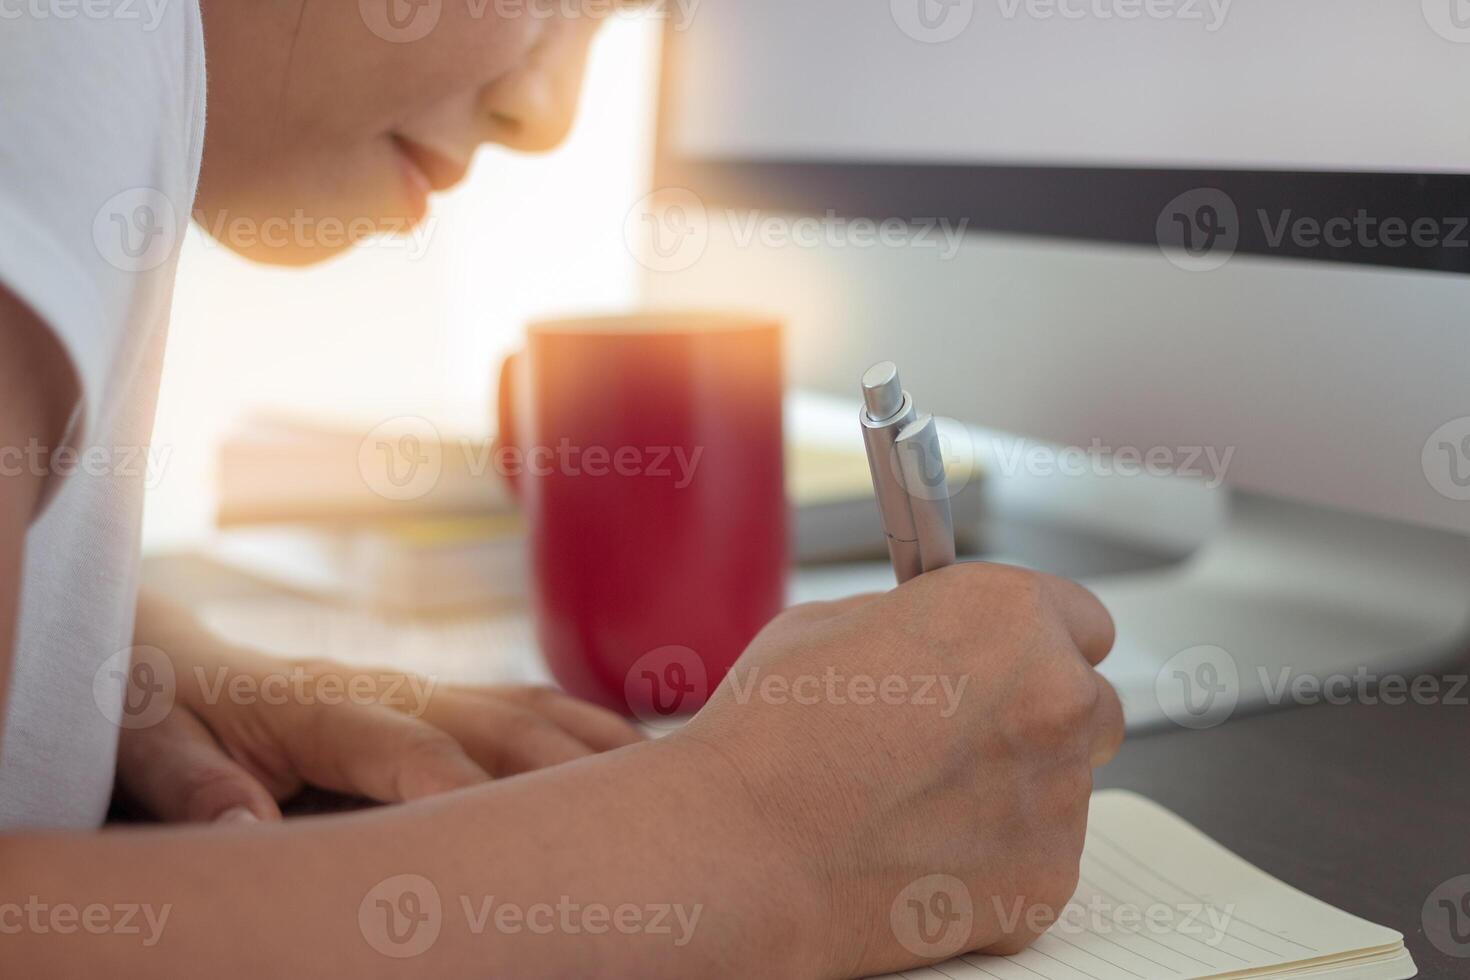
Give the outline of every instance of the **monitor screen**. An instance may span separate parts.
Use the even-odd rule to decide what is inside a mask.
[[[967,219],[973,228],[1186,247],[1201,233],[1227,234],[1233,251],[1470,272],[1470,132],[1470,3],[1460,0],[1385,3],[1380,0],[913,0],[865,3],[848,0],[704,0],[696,12],[669,30],[659,180],[726,202],[883,216],[908,214]]]

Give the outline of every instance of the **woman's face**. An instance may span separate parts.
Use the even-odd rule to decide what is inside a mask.
[[[478,145],[491,142],[526,151],[549,150],[565,136],[574,116],[587,50],[600,20],[594,0],[584,9],[572,0],[202,0],[209,80],[206,144],[196,215],[210,233],[241,253],[266,262],[297,264],[323,259],[372,232],[404,230],[424,217],[430,192],[447,189],[462,178]]]

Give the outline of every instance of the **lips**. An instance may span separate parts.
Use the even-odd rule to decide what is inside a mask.
[[[453,187],[463,180],[468,167],[434,150],[395,133],[392,138],[399,152],[425,179],[432,191],[443,191]]]

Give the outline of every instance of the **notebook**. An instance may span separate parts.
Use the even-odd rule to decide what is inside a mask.
[[[1056,924],[1026,951],[1006,958],[970,954],[932,967],[890,975],[915,980],[1198,980],[1202,978],[1328,978],[1332,980],[1406,980],[1418,972],[1399,932],[1364,920],[1297,891],[1237,857],[1164,808],[1130,792],[1103,791],[1093,797],[1078,891]]]

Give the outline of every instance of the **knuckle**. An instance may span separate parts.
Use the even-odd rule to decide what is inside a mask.
[[[554,724],[539,717],[529,717],[512,729],[509,736],[509,743],[520,750],[543,750],[562,741],[562,730]]]
[[[453,757],[457,758],[462,752],[458,742],[452,737],[441,730],[428,725],[417,725],[408,729],[403,735],[402,752],[407,759],[420,762],[431,763]]]
[[[1048,923],[1055,920],[1075,894],[1080,880],[1080,868],[1077,860],[1058,861],[1040,870],[1033,884],[1036,905],[1046,913],[1042,918]]]
[[[1066,680],[1060,685],[1059,700],[1066,712],[1073,718],[1080,721],[1090,718],[1098,709],[1102,694],[1097,676],[1091,668],[1079,661],[1073,661],[1065,673]]]
[[[1013,566],[998,566],[991,566],[995,589],[1003,593],[1005,597],[1018,607],[1033,613],[1047,604],[1047,591],[1043,580],[1037,573]]]
[[[481,751],[486,752],[496,767],[502,767],[528,728],[538,724],[548,724],[531,707],[511,701],[495,705],[492,710],[485,712],[476,723],[477,741]]]
[[[1004,727],[1021,752],[1034,753],[1037,749],[1053,752],[1089,739],[1100,696],[1097,684],[1086,665],[1059,660],[1054,666],[1029,672],[1008,704]]]
[[[554,687],[547,685],[525,685],[515,689],[515,695],[517,699],[527,706],[533,709],[542,709],[555,705],[564,699],[565,695]]]
[[[510,730],[507,738],[498,750],[497,761],[499,765],[519,768],[551,765],[589,753],[555,725],[540,718],[532,717]]]
[[[986,615],[992,617],[999,628],[1016,639],[1033,637],[1042,631],[1053,616],[1048,589],[1043,579],[1036,574],[1027,570],[1008,566],[990,566],[978,584],[985,597],[983,608]],[[977,589],[972,588],[969,593],[972,600]]]
[[[242,772],[225,765],[201,765],[190,771],[185,777],[183,785],[182,803],[186,811],[197,812],[227,799],[251,795],[251,784]]]
[[[1061,767],[1050,781],[1040,802],[1045,812],[1057,815],[1064,825],[1064,830],[1074,836],[1079,833],[1085,835],[1085,816],[1093,787],[1091,766],[1080,764]]]

